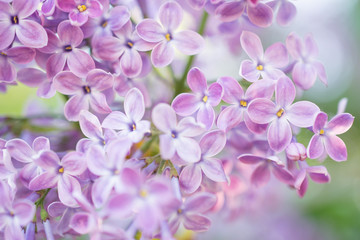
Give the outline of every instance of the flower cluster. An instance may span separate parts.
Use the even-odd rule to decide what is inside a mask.
[[[20,83],[36,89],[39,98],[51,98],[56,94],[64,97],[65,102],[62,114],[52,115],[39,107],[19,120],[4,116],[0,120],[3,124],[0,131],[0,239],[32,239],[43,236],[50,239],[72,236],[89,235],[91,239],[172,239],[180,227],[197,232],[206,231],[211,227],[211,216],[220,212],[232,219],[246,207],[244,201],[260,187],[269,183],[272,175],[303,197],[308,187],[308,175],[314,182],[325,183],[330,181],[330,175],[324,166],[307,163],[308,158],[322,160],[327,156],[336,161],[346,161],[347,153],[345,143],[337,136],[349,130],[355,118],[342,110],[328,121],[328,116],[314,103],[299,99],[303,91],[312,87],[318,77],[326,85],[327,79],[324,67],[317,59],[318,50],[311,34],[302,39],[295,33],[290,33],[284,42],[274,43],[264,51],[260,37],[253,32],[272,25],[275,13],[278,25],[289,25],[296,14],[296,6],[289,0],[264,1],[260,0],[198,0],[176,1],[64,0],[0,0],[0,90],[5,93],[7,88]],[[229,41],[242,48],[249,58],[239,63],[239,79],[229,76],[222,76],[216,79],[207,79],[207,74],[199,66],[206,65],[206,61],[194,62],[196,56],[202,52],[207,40],[212,39],[225,46]],[[308,143],[296,141],[302,131],[310,131],[313,135]],[[190,12],[193,18],[189,23],[184,21]],[[228,39],[221,37],[226,30]],[[240,28],[239,21],[247,25]],[[214,25],[206,24],[209,18]]]

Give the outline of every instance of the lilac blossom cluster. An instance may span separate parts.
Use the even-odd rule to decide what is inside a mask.
[[[0,148],[0,238],[22,240],[45,236],[48,240],[68,236],[89,235],[90,239],[175,239],[174,235],[180,227],[197,232],[207,231],[211,224],[210,216],[216,214],[226,215],[230,219],[238,216],[249,204],[246,199],[256,197],[256,188],[268,184],[272,175],[303,197],[308,188],[308,177],[318,183],[330,182],[330,176],[325,166],[307,163],[308,159],[324,160],[327,156],[336,161],[347,161],[347,150],[344,142],[337,136],[349,130],[354,120],[352,115],[344,112],[345,104],[341,103],[339,112],[328,121],[328,115],[312,102],[300,100],[302,92],[312,87],[318,78],[326,85],[327,79],[324,67],[317,59],[318,50],[312,35],[303,38],[292,32],[284,42],[274,43],[264,51],[260,37],[254,33],[272,24],[274,18],[280,26],[289,25],[296,14],[295,5],[289,0],[264,1],[260,0],[209,0],[161,1],[81,0],[0,0],[0,90],[4,92],[18,82],[36,89],[39,98],[52,98],[56,93],[66,100],[62,116],[46,115],[46,111],[39,111],[40,115],[29,115],[22,119],[2,118]],[[194,59],[203,49],[209,38],[215,38],[218,44],[240,46],[249,58],[239,63],[239,79],[224,75],[216,80],[207,79],[202,69],[196,66]],[[303,130],[314,134],[306,145],[297,141],[297,137]],[[186,13],[194,18],[189,25],[183,22]],[[213,21],[214,25],[205,25],[208,19]]]

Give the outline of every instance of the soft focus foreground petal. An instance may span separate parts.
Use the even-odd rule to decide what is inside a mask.
[[[35,21],[22,19],[19,25],[16,29],[16,34],[18,38],[21,43],[28,47],[37,48],[45,47],[46,46],[48,42],[48,38],[47,34],[45,30],[41,25],[36,22]]]
[[[331,133],[336,135],[344,133],[349,130],[352,125],[354,121],[354,117],[351,114],[347,113],[343,113],[338,115],[337,115],[330,120],[327,125],[327,129],[332,132]]]
[[[159,42],[165,39],[165,35],[164,31],[162,27],[159,23],[152,19],[146,19],[142,21],[137,25],[136,30],[139,36],[146,41],[151,42]]]
[[[287,49],[292,57],[295,59],[297,59],[301,58],[302,52],[304,48],[300,38],[299,37],[296,33],[290,33],[286,40],[286,45]]]
[[[141,120],[144,115],[145,111],[144,97],[143,96],[139,89],[135,88],[131,88],[133,89],[129,90],[125,97],[124,105],[124,109],[127,116],[133,121],[137,122]]]
[[[273,14],[271,7],[263,3],[258,3],[256,6],[252,7],[248,6],[247,9],[247,13],[250,21],[254,24],[260,27],[268,27],[272,24]]]
[[[173,106],[172,107],[178,115],[183,116],[188,116],[192,114],[197,111],[200,106],[200,99],[196,95],[188,93],[181,93],[174,99],[171,106]]]
[[[101,125],[97,117],[93,114],[86,110],[82,110],[84,111],[81,111],[79,120],[80,128],[82,132],[86,137],[96,139],[101,139],[103,134]]]
[[[91,70],[95,68],[95,65],[94,61],[89,54],[82,50],[76,49],[74,49],[69,55],[67,59],[67,63],[70,70],[76,75],[80,77],[85,77],[88,73]]]
[[[82,31],[79,27],[71,25],[70,21],[66,20],[67,21],[63,21],[58,25],[57,32],[59,36],[59,38],[62,42],[63,44],[70,45],[73,47],[77,47],[82,41],[84,37],[84,35]]]
[[[254,82],[258,80],[261,74],[260,73],[256,68],[257,67],[255,63],[249,60],[245,60],[241,62],[241,63],[239,71],[239,75],[243,77],[245,79],[250,82]]]
[[[19,70],[17,74],[17,79],[22,83],[30,87],[37,87],[42,83],[47,80],[46,74],[42,71],[38,69],[32,68],[22,68],[24,69]]]
[[[323,155],[324,149],[324,144],[322,140],[323,137],[319,135],[315,134],[311,139],[308,146],[307,150],[307,154],[309,158],[314,159],[318,158]]]
[[[31,201],[23,199],[24,200],[19,200],[14,203],[13,206],[15,217],[16,215],[19,220],[19,224],[22,226],[24,226],[32,220],[34,216],[35,212],[35,206]]]
[[[0,25],[0,40],[1,38],[0,45],[0,49],[4,49],[8,47],[13,41],[15,37],[15,28],[11,27],[13,26],[7,22],[2,22],[1,20]]]
[[[208,211],[216,204],[217,198],[215,194],[212,194],[208,192],[201,192],[188,197],[184,204],[184,209],[188,212],[204,213]]]
[[[193,139],[185,137],[180,137],[174,141],[175,148],[177,153],[181,159],[187,162],[196,162],[200,160],[201,152],[198,142]]]
[[[269,166],[265,163],[260,165],[259,165],[252,174],[251,177],[251,181],[256,187],[260,187],[266,184],[270,179],[270,171]]]
[[[275,104],[270,100],[266,99],[255,99],[249,104],[248,111],[249,117],[256,123],[261,124],[265,124],[270,122],[275,119],[276,119],[276,112],[277,112]]]
[[[278,24],[282,26],[286,26],[287,25],[293,20],[297,12],[296,9],[295,5],[291,2],[289,1],[282,1],[279,7],[276,19]]]
[[[329,135],[324,138],[324,145],[327,152],[332,159],[336,161],[346,161],[347,159],[347,151],[345,143],[338,137],[334,135]]]
[[[319,107],[313,103],[308,101],[299,101],[290,106],[287,110],[286,114],[289,121],[294,125],[300,127],[309,127],[313,125],[315,121],[315,119],[317,115],[320,111]]]
[[[244,154],[240,156],[239,155],[238,160],[239,160],[243,163],[248,164],[256,164],[267,160],[266,158],[250,154]]]
[[[118,194],[112,197],[106,205],[106,211],[117,216],[115,217],[120,219],[126,217],[132,213],[132,209],[134,202],[134,198],[131,194],[125,193],[123,194]]]
[[[89,102],[84,95],[76,95],[72,97],[66,102],[66,103],[64,107],[64,114],[67,120],[68,119],[70,121],[78,121],[81,110],[88,110],[89,108]]]
[[[163,41],[161,42],[155,46],[151,54],[151,60],[154,66],[160,68],[160,67],[164,67],[168,65],[173,61],[174,57],[174,50],[170,43],[166,42],[167,41]]]
[[[263,49],[261,41],[259,37],[254,33],[247,31],[243,31],[240,37],[241,46],[250,58],[255,61],[259,60],[263,58]]]
[[[20,225],[15,221],[10,221],[6,226],[4,230],[4,239],[9,240],[7,239],[16,240],[23,240],[24,238],[24,234]]]
[[[92,145],[88,150],[86,154],[88,169],[94,174],[98,176],[101,176],[110,175],[112,167],[113,169],[114,167],[107,160],[103,148],[97,145]]]
[[[313,65],[306,63],[299,62],[297,63],[296,63],[292,71],[292,76],[294,81],[296,85],[305,90],[306,90],[312,87],[315,82],[317,76],[317,72],[315,67]]]
[[[54,81],[54,86],[56,90],[63,94],[70,95],[74,94],[82,90],[83,83],[82,79],[78,77],[69,71],[63,71],[55,76]]]
[[[5,58],[1,56],[0,61],[0,82],[9,82],[7,83],[13,82],[16,78],[17,73],[16,70],[15,66]]]
[[[215,12],[216,16],[222,21],[226,22],[230,22],[235,20],[241,16],[245,9],[246,4],[245,1],[237,1],[235,2],[230,2],[226,3],[226,2],[222,4],[218,7],[217,8]]]
[[[276,164],[274,164],[272,170],[273,173],[276,178],[284,183],[288,184],[292,184],[294,179],[290,172],[283,167]]]
[[[225,173],[221,162],[219,159],[211,158],[209,159],[203,159],[203,161],[201,161],[199,165],[200,165],[203,172],[208,178],[216,182],[227,182],[227,178]]]
[[[173,30],[177,29],[181,22],[183,17],[183,11],[180,5],[176,2],[172,2],[168,1],[170,2],[166,2],[160,6],[159,13],[159,17],[160,21],[165,28],[165,29],[169,30]]]
[[[203,104],[199,109],[197,116],[197,122],[205,125],[205,129],[209,130],[212,126],[214,122],[215,118],[215,112],[212,106],[208,104]]]
[[[164,132],[169,132],[175,128],[177,121],[175,111],[167,104],[161,103],[154,107],[154,108],[152,112],[152,118],[153,122],[158,129]]]
[[[291,80],[287,77],[281,77],[277,82],[275,90],[276,103],[282,107],[284,107],[284,108],[288,106],[294,101],[296,94],[296,90],[294,85]]]
[[[204,216],[199,214],[191,214],[184,216],[184,221],[183,223],[185,228],[196,232],[201,232],[206,231],[210,228],[211,222],[211,220]]]
[[[194,55],[200,53],[203,48],[205,44],[203,37],[199,34],[193,31],[189,30],[184,30],[176,33],[173,38],[173,42],[177,49],[181,52],[186,55]]]
[[[113,176],[105,176],[97,179],[96,180],[94,184],[92,186],[92,199],[95,207],[97,208],[101,208],[106,202],[108,200],[112,190],[114,186],[114,181],[112,181]]]
[[[312,180],[318,183],[325,183],[330,182],[330,176],[325,166],[309,166],[311,167],[307,167],[306,171],[307,171],[309,175]]]
[[[202,174],[200,166],[196,164],[192,164],[183,168],[183,169],[180,174],[179,179],[180,184],[181,188],[184,192],[189,194],[195,192],[200,186],[202,179]]]
[[[312,63],[313,65],[316,69],[318,75],[320,79],[326,86],[328,85],[327,81],[327,77],[325,69],[323,64],[318,61],[315,61]]]
[[[211,157],[217,155],[224,147],[226,143],[226,135],[223,131],[219,130],[214,130],[205,134],[201,139],[199,143],[201,150],[203,156]]]
[[[242,98],[244,94],[244,92],[241,86],[237,81],[237,80],[231,77],[220,77],[217,81],[223,88],[223,95],[222,100],[230,104],[235,104],[239,102]]]
[[[96,221],[94,217],[89,213],[83,212],[77,212],[79,213],[75,213],[70,222],[70,226],[72,229],[80,234],[85,234],[89,233],[95,229],[96,229]]]
[[[285,46],[281,43],[274,43],[266,49],[264,56],[264,61],[267,63],[271,64],[273,67],[278,68],[284,67],[288,64],[289,60],[289,57]]]
[[[292,131],[289,123],[285,118],[281,118],[279,119],[274,121],[270,124],[267,135],[268,141],[271,148],[275,151],[280,152],[284,150],[290,143],[292,138]]]
[[[24,163],[28,163],[32,162],[32,157],[35,153],[34,152],[31,148],[24,140],[20,139],[13,139],[8,141],[7,141],[5,146],[8,151],[12,157],[19,161]]]

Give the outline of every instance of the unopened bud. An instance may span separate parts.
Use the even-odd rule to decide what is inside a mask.
[[[288,159],[295,161],[301,160],[302,161],[306,159],[307,157],[306,153],[306,149],[303,144],[293,142],[295,143],[291,143],[286,149],[286,154]]]

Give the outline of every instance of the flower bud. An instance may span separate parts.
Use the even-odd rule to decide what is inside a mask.
[[[307,157],[306,153],[306,149],[303,144],[295,142],[292,142],[286,149],[286,154],[288,159],[295,161],[300,160],[302,161],[306,159]]]

